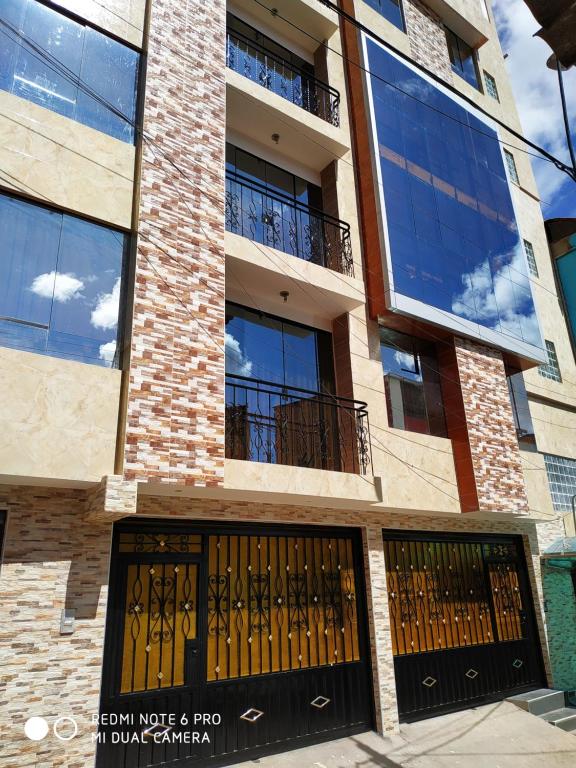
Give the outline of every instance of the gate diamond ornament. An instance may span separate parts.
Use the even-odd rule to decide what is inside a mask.
[[[436,679],[430,676],[428,676],[422,681],[422,685],[427,686],[425,687],[431,688],[437,683]]]
[[[479,673],[475,670],[471,668],[465,673],[466,677],[467,677],[472,680],[476,678],[477,677]]]
[[[330,703],[330,699],[321,695],[319,695],[311,702],[311,706],[315,707],[319,709],[322,709]]]
[[[264,715],[264,712],[254,708],[250,708],[243,713],[240,717],[240,719],[244,720],[250,723],[255,723],[260,717]]]
[[[517,658],[512,662],[512,666],[517,669],[520,669],[523,665],[523,660]]]

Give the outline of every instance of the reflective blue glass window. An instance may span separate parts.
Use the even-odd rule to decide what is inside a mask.
[[[390,426],[400,429],[443,437],[447,435],[439,372],[434,344],[382,327],[380,331],[380,347],[384,378],[387,407]]]
[[[0,241],[2,245],[2,257],[0,261],[0,341],[1,345],[104,366],[116,366],[122,269],[125,246],[125,236],[108,228],[7,196],[1,195],[0,200]]]
[[[237,72],[282,97],[310,111],[314,100],[318,98],[314,78],[314,66],[275,41],[228,12],[227,17],[227,66]]]
[[[34,0],[3,0],[0,7],[0,88],[124,141],[134,141],[134,123],[136,112],[136,91],[139,55],[130,48]]]
[[[446,28],[446,34],[449,56],[453,70],[475,88],[479,89],[478,75],[476,65],[474,50],[463,40],[450,30]]]
[[[333,369],[330,334],[322,331],[288,321],[238,305],[226,303],[226,373],[265,381],[290,387],[296,387],[316,392],[333,391]]]
[[[404,21],[401,0],[365,0],[365,2],[376,10],[390,22],[403,31],[405,30],[405,26]]]
[[[435,310],[434,321],[456,330],[487,339],[506,348],[517,349],[516,340],[535,346],[536,357],[543,347],[528,278],[526,260],[516,223],[498,135],[492,127],[373,41],[366,39],[374,113],[374,145],[378,147],[382,184],[381,199],[390,248],[388,254],[393,280],[391,299],[396,307],[410,314],[430,319],[429,307]],[[481,326],[492,331],[491,336],[481,332]]]

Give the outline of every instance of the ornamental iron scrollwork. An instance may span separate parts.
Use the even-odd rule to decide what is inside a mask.
[[[468,646],[494,642],[495,637],[481,544],[477,542],[391,541],[385,541],[389,609],[392,625],[393,653],[397,655]]]
[[[249,238],[254,241],[348,276],[354,277],[354,269],[349,225],[327,214],[310,207],[293,197],[268,188],[265,184],[254,180],[250,181],[236,171],[228,170],[226,174],[225,209],[225,226],[229,231]]]
[[[130,552],[137,553],[199,553],[201,549],[201,536],[192,534],[149,533],[137,532],[120,532],[118,542],[118,551],[122,553]]]
[[[366,474],[371,464],[371,452],[368,417],[365,405],[331,395],[282,386],[233,374],[226,374],[226,458]]]
[[[272,52],[270,48],[274,42],[261,33],[257,33],[258,42],[235,30],[227,30],[227,66],[252,81],[337,127],[340,125],[339,103],[340,95],[338,91],[314,77],[312,72],[305,70]]]
[[[208,680],[221,680],[241,676],[291,670],[358,660],[359,652],[352,545],[350,539],[333,539],[312,537],[219,535],[209,539]]]
[[[128,564],[127,570],[121,688],[121,694],[184,684],[184,649],[186,640],[196,638],[197,565],[189,563],[176,564],[172,562],[160,561],[151,563]]]

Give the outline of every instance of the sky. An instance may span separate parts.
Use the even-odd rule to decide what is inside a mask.
[[[524,132],[526,136],[565,162],[570,163],[562,114],[557,73],[546,68],[546,62],[552,51],[542,39],[533,37],[540,27],[522,0],[493,0],[493,9],[503,51],[508,54],[506,63]],[[544,218],[567,217],[576,217],[576,183],[550,163],[543,160],[533,160],[533,167],[540,193]],[[573,139],[576,143],[576,66],[564,73],[564,84]]]

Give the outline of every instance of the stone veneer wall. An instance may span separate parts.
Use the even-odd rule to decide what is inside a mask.
[[[479,507],[481,511],[525,513],[529,512],[521,460],[502,355],[499,351],[462,338],[456,338],[454,342],[471,456]]]
[[[447,46],[444,26],[440,18],[429,8],[418,0],[404,0],[404,9],[407,32],[409,37],[411,53],[415,61],[427,67],[448,82],[452,83],[452,71]]]
[[[425,530],[440,532],[479,532],[523,535],[530,584],[534,597],[537,626],[544,653],[545,668],[549,679],[551,675],[547,653],[542,606],[542,590],[538,539],[535,524],[529,521],[508,519],[496,520],[474,519],[466,515],[447,517],[419,515],[404,515],[371,511],[324,509],[234,501],[226,502],[177,498],[173,499],[148,496],[139,498],[137,510],[139,515],[193,519],[226,520],[242,522],[269,522],[304,525],[311,524],[358,527],[362,529],[363,535],[369,626],[369,635],[376,708],[376,726],[381,733],[397,730],[398,722],[390,624],[388,609],[386,578],[382,536],[382,529]]]
[[[3,604],[0,633],[2,676],[6,688],[0,701],[0,724],[4,737],[0,745],[0,768],[12,768],[14,764],[39,768],[89,768],[95,759],[90,719],[98,710],[112,524],[95,524],[97,493],[74,490],[12,487],[0,489],[0,507],[9,509],[4,559],[1,573]],[[148,496],[138,500],[138,515],[173,518],[356,526],[362,528],[369,618],[369,634],[378,728],[382,733],[397,729],[396,699],[382,534],[383,527],[419,530],[513,533],[524,536],[531,586],[537,598],[536,611],[542,642],[544,637],[540,596],[540,563],[535,525],[528,520],[482,520],[463,515],[453,517],[411,516],[373,511],[355,511],[245,502],[224,502]],[[69,742],[60,742],[51,735],[40,742],[29,742],[22,733],[25,720],[32,715],[45,716],[51,725],[58,716],[71,715],[78,721],[79,735]],[[64,606],[77,609],[76,632],[68,637],[59,635],[60,611]],[[120,484],[113,487],[118,513],[130,507],[134,488],[126,483],[124,503]],[[80,523],[89,513],[90,525]],[[106,517],[111,510],[100,511]]]
[[[82,523],[89,502],[85,490],[0,486],[0,508],[8,510],[3,561],[0,572],[2,609],[0,613],[0,661],[2,688],[0,699],[0,768],[56,768],[86,768],[91,764],[94,748],[91,739],[90,717],[98,712],[112,524]],[[24,723],[31,716],[45,716],[51,727],[58,716],[72,716],[78,721],[79,735],[67,743],[60,741],[51,733],[41,741],[30,741],[23,734]],[[76,629],[72,635],[60,635],[59,628],[62,608],[76,609]]]
[[[151,6],[143,128],[144,136],[140,188],[139,233],[135,267],[135,286],[125,440],[124,471],[126,478],[177,482],[206,486],[223,484],[224,447],[224,211],[225,85],[225,3],[221,0],[154,0]]]

